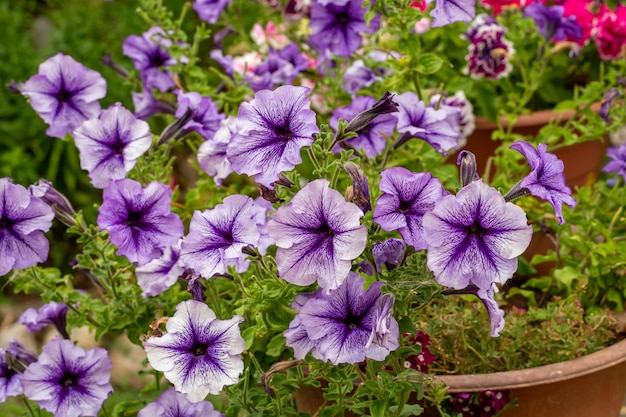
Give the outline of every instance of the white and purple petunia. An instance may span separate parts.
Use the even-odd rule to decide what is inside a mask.
[[[54,213],[50,206],[39,198],[33,196],[23,186],[11,183],[9,178],[0,178],[0,276],[4,275],[14,268],[19,269],[24,269],[47,259],[49,248],[49,243],[44,234],[51,228]]]
[[[101,108],[98,100],[104,97],[106,93],[106,80],[97,72],[85,67],[70,56],[59,53],[40,64],[38,73],[25,82],[20,90],[23,95],[27,96],[32,107],[49,126],[46,132],[49,136],[62,138],[79,126],[86,120],[97,116],[100,112]]]
[[[173,79],[169,71],[162,68],[165,67],[176,65],[177,61],[172,57],[167,49],[172,44],[161,27],[152,27],[140,36],[132,35],[126,38],[122,45],[123,54],[132,60],[135,68],[140,72],[144,90],[149,91],[156,87],[159,91],[167,91],[175,86]]]
[[[364,213],[354,204],[346,201],[340,193],[330,187],[326,179],[319,179],[309,183],[296,194],[290,202],[280,207],[271,217],[269,223],[269,234],[277,243],[276,259],[279,276],[287,281],[297,285],[305,286],[317,281],[320,287],[328,290],[338,288],[348,275],[353,260],[359,256],[366,246],[367,228],[359,222]]]
[[[99,209],[97,221],[100,230],[107,230],[112,243],[118,246],[117,254],[124,256],[131,262],[143,265],[161,256],[166,248],[174,244],[183,236],[184,226],[179,216],[171,212],[171,189],[162,183],[152,182],[144,188],[138,182],[127,179],[121,179],[113,182],[104,189],[103,202]]]
[[[257,248],[263,253],[268,246],[266,227],[266,207],[261,206],[247,195],[232,195],[225,198],[222,203],[209,210],[203,212],[195,211],[191,221],[188,235],[183,239],[180,257],[181,263],[207,279],[217,274],[225,274],[227,266],[235,266],[238,273],[247,270],[250,261],[246,259],[247,255],[242,252],[245,247],[250,246]]]
[[[140,156],[144,154],[150,147],[152,143],[152,136],[148,122],[138,119],[135,115],[120,104],[117,103],[101,113],[99,118],[89,119],[73,132],[74,141],[79,151],[81,168],[88,172],[92,185],[97,188],[104,188],[112,181],[125,178],[127,173],[132,170]]]
[[[432,27],[438,27],[447,25],[458,21],[467,22],[471,21],[475,17],[476,9],[476,0],[435,0],[436,4],[431,14],[433,18]],[[434,1],[433,0],[429,0],[428,2]]]
[[[323,51],[327,50],[340,57],[349,57],[361,46],[363,39],[361,33],[372,33],[377,30],[379,23],[378,14],[373,18],[368,26],[365,20],[365,14],[367,9],[363,7],[363,0],[331,1],[318,1],[313,2],[310,24],[311,32],[310,39],[312,43],[318,50]]]
[[[252,101],[242,103],[239,109],[237,124],[237,132],[233,137],[227,149],[227,156],[235,172],[253,176],[257,182],[271,188],[281,172],[289,171],[301,162],[300,151],[302,147],[311,145],[314,141],[314,135],[319,132],[315,114],[310,108],[307,88],[287,85],[272,91],[264,90],[257,92]]]
[[[151,89],[144,89],[141,93],[133,92],[131,94],[136,117],[145,120],[156,114],[174,114],[176,109],[174,107],[171,103],[156,99]]]
[[[153,297],[161,294],[166,290],[174,285],[179,277],[184,274],[184,268],[179,262],[181,246],[180,246],[181,240],[166,248],[161,256],[135,269],[135,273],[138,284],[142,290],[142,297],[146,298],[149,296]]]
[[[422,222],[425,240],[428,245],[427,264],[439,284],[461,290],[472,284],[485,291],[491,289],[493,283],[505,283],[517,269],[517,257],[522,254],[529,244],[532,236],[532,226],[528,225],[525,212],[519,207],[506,201],[498,191],[479,180],[472,182],[465,186],[456,195],[449,195],[442,198],[437,202],[432,210],[424,215]]]
[[[507,29],[490,16],[484,15],[479,15],[474,21],[464,36],[470,41],[468,48],[468,53],[465,58],[467,65],[464,69],[464,73],[469,75],[474,78],[482,78],[499,79],[508,76],[514,68],[509,58],[515,53],[514,45],[504,37]]]
[[[105,349],[97,348],[86,350],[76,346],[70,341],[57,338],[48,342],[44,347],[38,361],[28,366],[22,377],[22,385],[25,396],[56,416],[73,417],[97,415],[104,401],[112,391],[110,382],[112,364]]]
[[[186,395],[179,393],[173,387],[163,391],[157,399],[140,410],[136,417],[223,417],[223,415],[214,409],[213,404],[207,401],[202,401],[193,403],[188,400]]]
[[[431,107],[443,109],[448,113],[448,119],[451,125],[455,126],[465,138],[473,133],[475,129],[475,117],[472,103],[466,98],[464,91],[458,91],[453,95],[443,95],[443,97],[439,94],[431,95],[430,103]],[[462,147],[461,140],[457,146],[457,148]]]
[[[505,197],[509,200],[508,195],[515,197],[519,191],[523,192],[527,192],[546,201],[550,202],[554,209],[560,225],[565,222],[562,212],[562,205],[565,204],[574,209],[576,203],[572,195],[571,189],[566,185],[564,173],[564,163],[555,155],[547,151],[547,144],[538,144],[537,148],[525,141],[517,141],[510,146],[510,148],[517,150],[526,158],[532,171],[523,178]]]
[[[380,282],[373,283],[364,291],[365,280],[352,271],[338,288],[326,293],[319,291],[296,300],[292,306],[299,311],[285,333],[286,345],[293,348],[296,359],[303,359],[309,351],[313,356],[324,361],[330,361],[335,365],[342,363],[358,363],[368,358],[381,361],[392,351],[398,348],[399,329],[397,322],[391,315],[393,304],[393,297],[382,295],[380,289],[384,284]]]
[[[236,132],[237,117],[233,116],[229,116],[225,119],[221,120],[219,129],[215,133],[211,140],[206,140],[199,146],[197,156],[200,168],[210,176],[212,177],[217,185],[221,186],[224,179],[229,175],[234,172],[231,164],[227,157],[227,151],[228,145]]]
[[[200,402],[209,394],[219,394],[225,385],[236,384],[244,366],[240,355],[246,347],[237,324],[243,321],[242,317],[235,315],[231,320],[217,320],[214,312],[205,304],[191,299],[179,304],[173,317],[169,318],[166,325],[167,333],[159,337],[151,337],[143,344],[149,361],[153,368],[164,373],[165,377],[174,385],[177,391],[187,395],[190,402]]]
[[[344,72],[342,85],[345,91],[353,96],[355,96],[358,90],[365,87],[368,87],[381,80],[382,78],[375,73],[372,69],[365,65],[364,61],[359,59],[353,62]]]
[[[366,125],[367,126],[357,132],[359,136],[345,140],[346,145],[357,150],[362,150],[367,157],[373,158],[382,153],[387,143],[387,137],[391,136],[397,123],[397,119],[395,115],[389,113],[378,115]],[[347,106],[336,108],[330,120],[330,125],[336,131],[338,127],[338,122],[340,118],[346,121],[351,121],[361,112],[371,109],[377,102],[376,98],[369,96],[360,96],[353,99],[352,103]]]
[[[405,242],[418,250],[426,249],[428,244],[424,236],[423,216],[434,207],[439,200],[448,194],[438,179],[427,172],[412,172],[402,167],[394,167],[382,171],[379,189],[383,192],[377,201],[373,214],[373,220],[386,231],[398,230]]]
[[[440,153],[444,154],[448,151],[457,148],[462,135],[456,127],[451,124],[447,112],[443,110],[436,110],[420,100],[416,94],[412,92],[407,92],[396,97],[395,101],[399,104],[397,117],[398,121],[397,128],[398,132],[402,134],[396,143],[396,147],[405,142],[411,138],[418,138],[427,142]]]
[[[177,135],[181,137],[191,132],[195,131],[206,140],[212,139],[217,131],[220,127],[220,123],[224,119],[224,115],[219,113],[217,106],[209,96],[202,96],[196,92],[187,92],[189,93],[178,92],[177,98],[178,100],[178,108],[174,116],[181,118],[189,109],[192,113],[190,120],[182,126],[181,132]]]
[[[232,0],[194,0],[192,5],[195,11],[197,12],[200,19],[207,22],[211,24],[215,24],[224,10],[227,6]]]

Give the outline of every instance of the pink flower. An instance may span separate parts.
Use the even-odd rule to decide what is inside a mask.
[[[609,11],[600,18],[594,40],[598,49],[600,57],[604,60],[614,60],[623,57],[623,52],[626,42],[626,7],[620,6],[614,11]]]
[[[607,13],[608,9],[605,5],[601,5],[596,12],[593,11],[588,0],[568,0],[563,3],[564,13],[564,17],[574,16],[576,17],[576,21],[582,28],[582,36],[579,40],[570,39],[577,42],[581,45],[583,45],[587,43],[591,37],[601,17]]]
[[[481,3],[486,6],[493,8],[493,14],[496,15],[500,14],[505,8],[518,7],[522,7],[533,2],[533,0],[482,0]]]

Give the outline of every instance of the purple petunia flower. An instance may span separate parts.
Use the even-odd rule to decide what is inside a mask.
[[[369,87],[381,79],[371,68],[367,67],[363,61],[359,59],[354,61],[345,71],[343,77],[343,86],[345,91],[353,96],[355,96],[358,90],[365,87]]]
[[[166,325],[167,333],[160,337],[150,337],[144,344],[149,362],[153,368],[164,373],[165,377],[174,385],[177,391],[186,394],[190,402],[201,402],[208,394],[219,394],[225,385],[236,384],[244,366],[240,356],[246,346],[237,324],[245,320],[236,314],[231,320],[217,320],[213,311],[205,304],[191,299],[179,304],[173,317],[169,318]]]
[[[404,259],[406,247],[404,241],[395,238],[391,238],[383,242],[375,242],[372,248],[372,252],[377,270],[380,272],[382,271],[382,266],[385,265],[389,271],[401,264]]]
[[[207,22],[211,24],[215,24],[224,10],[227,6],[232,0],[194,0],[193,5],[194,10],[197,12],[200,19]]]
[[[300,149],[304,146],[310,146],[314,141],[313,135],[319,132],[315,114],[310,108],[310,101],[307,95],[309,90],[304,87],[282,86],[273,91],[265,90],[256,93],[253,100],[240,104],[237,131],[227,149],[227,156],[235,172],[254,176],[257,182],[271,188],[281,172],[291,170],[301,162]]]
[[[179,91],[178,96],[178,108],[175,115],[178,118],[182,117],[187,110],[191,110],[192,114],[191,119],[183,125],[178,137],[184,136],[193,131],[197,132],[201,136],[206,140],[212,139],[216,132],[220,127],[220,122],[224,119],[224,115],[219,113],[216,105],[209,96],[202,96],[196,92],[183,93]]]
[[[170,212],[171,198],[171,189],[162,183],[153,182],[142,188],[141,184],[135,181],[127,179],[121,179],[113,182],[104,189],[103,202],[99,209],[97,221],[100,230],[108,230],[110,237],[110,241],[119,247],[116,254],[126,256],[130,262],[135,262],[142,265],[162,255],[164,249],[175,244],[182,236],[185,230],[179,216]]]
[[[24,311],[20,316],[18,321],[25,326],[26,326],[29,332],[33,332],[41,330],[49,324],[53,324],[59,332],[65,339],[70,339],[66,329],[66,317],[69,309],[66,304],[52,301],[49,303],[45,304],[37,310],[30,308]]]
[[[79,151],[81,168],[88,171],[92,185],[97,188],[104,188],[112,181],[125,178],[135,165],[139,157],[149,149],[152,143],[152,136],[149,125],[145,121],[137,119],[133,114],[119,103],[117,103],[101,113],[99,118],[86,121],[73,133],[75,144]]]
[[[50,244],[43,233],[50,229],[54,215],[53,210],[42,200],[33,196],[21,185],[12,184],[9,178],[0,178],[0,276],[4,275],[14,268],[19,269],[24,269],[47,259]]]
[[[179,263],[180,247],[180,241],[175,244],[166,248],[165,249],[162,256],[151,261],[142,266],[136,268],[135,273],[138,284],[142,290],[142,297],[157,296],[161,294],[176,283],[177,279],[184,273],[184,267]]]
[[[438,27],[447,25],[458,21],[467,22],[471,21],[475,16],[476,0],[436,0],[436,5],[431,14],[433,18],[432,27]]]
[[[509,58],[515,53],[513,44],[503,37],[507,30],[492,18],[479,15],[464,36],[471,42],[468,46],[468,53],[465,58],[467,62],[467,66],[464,70],[464,74],[469,74],[474,78],[480,78],[484,77],[492,79],[499,79],[508,76],[513,68]]]
[[[544,200],[550,202],[554,209],[560,225],[565,222],[562,213],[562,204],[566,204],[574,209],[576,202],[571,196],[571,189],[565,184],[565,177],[563,173],[564,165],[562,161],[558,159],[556,155],[545,151],[547,150],[547,144],[538,144],[537,149],[527,142],[523,141],[517,141],[509,147],[517,150],[526,158],[531,168],[531,172],[510,191],[509,191],[505,197],[508,201],[522,194],[529,193]]]
[[[372,158],[381,153],[384,149],[387,143],[387,137],[392,135],[397,121],[396,115],[387,113],[378,115],[363,128],[358,131],[358,136],[344,141],[346,145],[357,150],[362,149],[367,157]],[[374,97],[368,96],[355,97],[349,106],[340,107],[334,110],[330,122],[331,127],[336,131],[338,127],[338,122],[340,118],[347,121],[353,120],[357,114],[372,108],[377,101]]]
[[[200,145],[197,156],[200,168],[210,176],[212,177],[217,185],[221,186],[224,179],[233,172],[232,166],[227,157],[227,148],[232,138],[236,134],[237,117],[230,116],[220,122],[220,126],[211,140],[207,140]]]
[[[448,113],[443,110],[436,110],[422,102],[415,93],[409,92],[399,95],[395,99],[399,106],[397,130],[403,135],[396,141],[395,147],[399,146],[411,138],[418,138],[426,141],[439,152],[444,154],[448,151],[457,147],[461,136],[460,132],[451,124],[448,118]]]
[[[189,234],[183,239],[180,258],[182,263],[204,277],[209,278],[217,274],[225,274],[227,266],[234,265],[239,273],[247,270],[249,263],[242,249],[248,246],[257,247],[264,252],[268,245],[260,246],[262,229],[265,225],[265,209],[258,206],[256,202],[249,197],[242,195],[230,195],[223,200],[223,204],[219,204],[212,209],[203,212],[195,211],[191,221]],[[257,217],[260,210],[264,213],[261,217]]]
[[[445,196],[437,202],[432,210],[424,215],[422,222],[425,240],[428,245],[427,265],[435,275],[435,279],[439,284],[457,289],[463,289],[471,283],[486,291],[492,289],[492,283],[505,283],[517,269],[517,257],[522,254],[529,244],[532,236],[532,226],[528,225],[525,213],[520,207],[506,201],[498,191],[480,181],[475,181],[463,187],[456,195]]]
[[[21,382],[23,369],[37,360],[37,356],[14,339],[11,339],[7,348],[5,349],[0,348],[0,403],[6,402],[7,397],[19,395],[23,393]]]
[[[365,14],[367,9],[363,7],[363,0],[349,0],[338,4],[332,1],[325,4],[321,2],[314,2],[311,14],[310,27],[312,32],[310,39],[314,46],[321,51],[328,50],[338,56],[343,57],[349,57],[361,46],[363,39],[361,33],[374,33],[377,29],[380,21],[377,14],[368,26],[365,20]]]
[[[576,21],[576,16],[572,16],[564,17],[564,7],[561,5],[547,6],[540,2],[536,2],[529,5],[524,8],[524,16],[534,19],[539,31],[546,40],[562,41],[570,39],[577,40],[582,39],[582,27]]]
[[[269,235],[276,240],[277,247],[276,259],[279,276],[291,283],[304,286],[309,285],[317,280],[319,286],[327,290],[338,288],[349,273],[352,261],[361,254],[366,245],[367,233],[366,227],[360,224],[359,218],[363,217],[363,212],[355,205],[346,201],[339,192],[330,188],[327,179],[318,179],[306,185],[289,202],[278,209],[271,218],[269,224]]]
[[[153,87],[161,91],[167,91],[175,86],[174,82],[169,71],[161,68],[174,65],[178,62],[172,58],[167,48],[172,44],[161,27],[152,27],[140,36],[132,35],[126,38],[123,43],[123,54],[132,60],[136,69],[140,72],[144,90],[151,91]]]
[[[136,417],[222,417],[223,415],[214,409],[213,404],[207,401],[202,401],[194,403],[190,402],[185,395],[177,392],[173,387],[164,391],[156,400],[140,410]]]
[[[452,294],[459,295],[464,295],[471,294],[477,296],[486,308],[490,319],[490,337],[498,337],[500,332],[504,327],[505,323],[504,316],[504,312],[500,307],[495,299],[495,294],[498,290],[497,285],[493,282],[490,288],[484,289],[478,287],[472,284],[463,289],[457,290],[445,290],[444,294],[448,295]]]
[[[49,126],[46,132],[49,136],[61,138],[79,126],[86,120],[97,116],[101,109],[98,100],[104,97],[106,93],[106,80],[97,72],[87,68],[69,56],[59,53],[39,65],[39,73],[25,82],[21,89],[21,93],[28,97],[32,107]]]
[[[439,103],[439,109],[445,110],[448,114],[448,121],[460,131],[465,138],[472,134],[475,129],[475,117],[473,109],[473,106],[466,97],[463,91],[459,91],[452,96],[444,95],[442,98],[440,94],[431,95],[430,105],[435,108]],[[462,147],[462,138],[457,145],[457,149]]]
[[[603,167],[602,171],[609,173],[614,173],[622,176],[626,183],[626,142],[618,146],[609,147],[607,150],[607,155],[610,159],[608,163]]]
[[[428,245],[424,236],[423,224],[423,216],[434,207],[437,202],[448,193],[437,179],[427,172],[415,173],[401,167],[395,167],[384,170],[381,174],[380,189],[383,193],[379,198],[373,213],[373,220],[386,231],[398,230],[406,243],[413,246],[415,250],[426,249]]]
[[[112,364],[105,349],[97,348],[86,350],[76,346],[70,341],[57,338],[47,343],[44,347],[38,361],[28,366],[22,377],[22,385],[25,396],[35,402],[42,408],[51,412],[56,416],[72,417],[97,415],[104,401],[112,391],[110,380]]]
[[[336,289],[326,294],[320,291],[299,300],[302,305],[298,308],[298,302],[292,306],[299,310],[295,319],[290,323],[290,327],[285,333],[287,347],[293,347],[296,359],[303,359],[310,350],[315,358],[331,361],[335,365],[342,363],[357,363],[369,358],[381,361],[392,351],[398,348],[399,330],[397,322],[391,315],[393,299],[382,295],[380,289],[384,284],[380,282],[374,282],[365,292],[363,288],[365,280],[351,271],[345,281]]]

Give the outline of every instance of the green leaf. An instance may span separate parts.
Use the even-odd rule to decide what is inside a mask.
[[[285,338],[281,332],[272,338],[268,344],[266,348],[266,355],[273,357],[279,357],[282,353],[285,347]]]
[[[415,68],[416,71],[422,74],[433,74],[439,71],[443,64],[443,60],[436,55],[431,53],[426,53],[419,58],[419,62]]]
[[[383,417],[385,416],[385,412],[387,408],[387,401],[377,400],[373,401],[370,407],[370,413],[372,417]]]

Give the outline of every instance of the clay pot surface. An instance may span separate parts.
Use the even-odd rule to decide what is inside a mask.
[[[519,406],[503,412],[500,417],[618,417],[623,403],[626,390],[626,339],[611,346],[602,350],[576,359],[534,368],[486,374],[437,376],[437,379],[448,384],[450,392],[455,393],[510,389],[512,398],[518,398]]]

